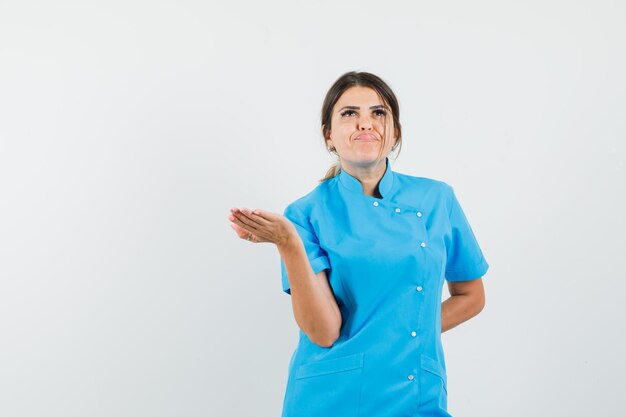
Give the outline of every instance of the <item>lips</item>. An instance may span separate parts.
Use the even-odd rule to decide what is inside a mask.
[[[377,139],[375,135],[367,133],[363,133],[365,134],[361,134],[356,137],[355,140],[360,141],[376,141]]]

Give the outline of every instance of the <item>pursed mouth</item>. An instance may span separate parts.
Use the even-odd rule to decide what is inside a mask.
[[[376,141],[378,140],[375,135],[369,134],[361,134],[355,138],[355,141]]]

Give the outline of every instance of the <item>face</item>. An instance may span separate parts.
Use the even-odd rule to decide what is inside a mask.
[[[344,92],[334,106],[333,111],[329,136],[326,140],[328,148],[335,148],[342,162],[356,166],[367,166],[385,159],[390,152],[397,139],[395,132],[391,110],[383,103],[374,90],[368,87],[356,86],[350,88]],[[386,138],[385,143],[382,138]]]

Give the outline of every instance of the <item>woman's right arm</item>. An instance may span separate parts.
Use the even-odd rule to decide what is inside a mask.
[[[340,311],[328,281],[326,269],[315,275],[308,260],[302,241],[296,231],[289,244],[277,246],[284,263],[289,281],[293,312],[297,324],[313,343],[323,347],[330,347],[339,338],[342,320]]]
[[[293,312],[297,324],[313,343],[323,347],[330,347],[339,337],[342,320],[340,311],[329,284],[325,270],[315,274],[307,257],[304,245],[294,226],[287,218],[282,215],[261,210],[233,209],[229,218],[233,224],[233,228],[241,239],[246,239],[251,234],[250,241],[254,243],[267,242],[275,243],[286,269],[290,287]]]

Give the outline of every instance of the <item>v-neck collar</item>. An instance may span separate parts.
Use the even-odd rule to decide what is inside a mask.
[[[378,190],[383,199],[385,198],[391,190],[394,180],[394,176],[390,164],[388,156],[386,159],[386,170],[378,185]],[[363,188],[360,181],[342,169],[338,175],[340,183],[351,191],[352,191],[365,196],[363,192]],[[372,196],[367,196],[373,198]]]

